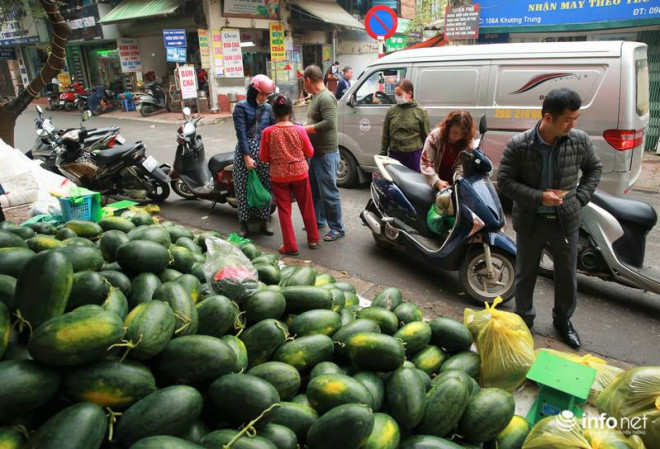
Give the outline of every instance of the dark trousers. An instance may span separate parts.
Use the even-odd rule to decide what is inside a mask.
[[[517,254],[515,280],[516,313],[522,316],[528,323],[534,319],[536,313],[533,303],[533,297],[541,255],[546,241],[552,246],[554,268],[555,300],[553,312],[553,321],[558,324],[569,320],[573,314],[577,304],[577,257],[578,229],[565,236],[558,218],[545,218],[538,215],[533,223],[526,224],[516,237]]]
[[[404,152],[390,151],[388,156],[397,160],[407,167],[420,173],[420,165],[421,157],[423,149],[419,149],[411,152]]]

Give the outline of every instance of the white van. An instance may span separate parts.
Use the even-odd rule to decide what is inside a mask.
[[[497,168],[506,143],[513,135],[531,128],[541,117],[541,106],[544,95],[554,88],[567,87],[577,91],[582,99],[581,115],[576,126],[590,135],[603,164],[603,174],[599,187],[615,196],[623,196],[629,192],[640,175],[645,137],[649,124],[649,75],[647,63],[647,44],[618,41],[592,41],[586,42],[498,44],[494,45],[454,46],[399,51],[371,63],[338,103],[338,128],[341,157],[338,185],[348,187],[369,179],[365,173],[375,170],[373,158],[380,150],[383,121],[386,111],[394,102],[394,85],[402,78],[411,79],[415,89],[415,98],[429,113],[432,129],[453,109],[466,109],[472,114],[476,125],[481,115],[487,115],[488,127],[484,148]]]

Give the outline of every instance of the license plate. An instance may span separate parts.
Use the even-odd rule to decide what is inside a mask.
[[[59,105],[61,106],[65,104],[65,101],[59,101]]]
[[[123,136],[119,135],[117,135],[115,139],[115,141],[121,145],[123,145],[126,141],[126,140]]]
[[[159,164],[157,160],[151,156],[148,156],[142,163],[143,167],[149,171],[150,172],[151,172],[156,168],[160,165]]]

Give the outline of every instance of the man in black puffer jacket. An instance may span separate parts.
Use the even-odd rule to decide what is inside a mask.
[[[564,88],[552,90],[544,99],[542,107],[542,119],[534,128],[513,137],[508,143],[499,166],[498,177],[498,189],[513,200],[513,223],[517,236],[517,253],[515,294],[516,300],[516,311],[531,329],[536,313],[533,304],[533,294],[541,255],[546,242],[551,246],[554,260],[555,298],[553,313],[553,324],[564,341],[573,348],[578,348],[582,343],[570,320],[577,304],[577,251],[581,209],[589,202],[599,182],[602,171],[602,165],[587,134],[573,128],[580,114],[581,100],[577,92]]]

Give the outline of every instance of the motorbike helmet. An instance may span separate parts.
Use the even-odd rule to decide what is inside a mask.
[[[275,85],[274,81],[267,76],[262,74],[254,76],[251,80],[250,85],[252,87],[257,91],[261,93],[272,94],[275,90]]]

